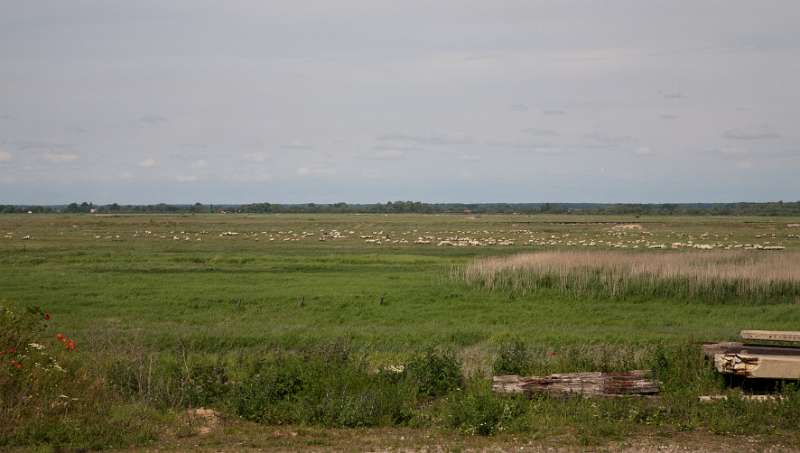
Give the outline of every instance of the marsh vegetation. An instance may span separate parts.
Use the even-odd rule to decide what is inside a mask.
[[[27,356],[14,358],[21,370],[4,361],[0,375],[1,447],[46,445],[70,448],[105,448],[189,438],[199,442],[202,435],[186,411],[209,407],[220,414],[223,427],[251,423],[322,429],[361,427],[442,431],[459,435],[523,436],[532,439],[558,438],[563,445],[599,444],[656,433],[667,437],[682,432],[739,433],[796,439],[794,422],[800,417],[800,398],[792,385],[779,389],[787,398],[769,403],[743,402],[703,360],[697,341],[734,339],[745,328],[792,330],[800,323],[792,286],[774,285],[796,275],[797,245],[787,219],[635,218],[641,229],[615,229],[615,225],[633,224],[632,219],[597,217],[582,220],[554,216],[316,215],[201,215],[171,216],[11,215],[0,218],[0,304],[26,316],[41,316],[26,309],[39,306],[52,317],[46,322],[7,317],[8,326],[39,326],[16,331],[2,340]],[[661,399],[626,398],[607,400],[499,397],[491,392],[488,377],[495,373],[549,374],[558,372],[642,370],[654,369],[663,383]],[[782,242],[784,251],[617,250],[614,246],[675,240],[730,243]],[[456,247],[414,243],[416,236],[461,237],[468,231],[486,238],[516,238],[514,244]],[[43,346],[65,372],[41,372],[35,364],[31,343]],[[689,278],[680,291],[667,288],[651,274]],[[531,268],[562,272],[546,285],[530,274]],[[722,403],[700,404],[698,395],[721,392],[732,397]],[[360,238],[375,233],[390,239],[377,246]],[[463,279],[487,262],[494,273]],[[719,278],[738,282],[723,291],[717,288]],[[69,350],[56,335],[72,340],[76,346]],[[571,286],[558,286],[569,272]],[[406,236],[409,243],[391,243]]]

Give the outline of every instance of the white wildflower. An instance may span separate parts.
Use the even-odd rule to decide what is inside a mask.
[[[393,373],[403,373],[405,369],[404,365],[387,365],[384,369],[385,371]]]

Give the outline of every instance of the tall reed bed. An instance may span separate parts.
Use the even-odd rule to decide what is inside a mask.
[[[607,251],[585,252],[557,251],[519,254],[505,257],[480,258],[453,272],[455,278],[489,289],[504,289],[522,293],[540,289],[554,289],[571,296],[650,297],[665,297],[720,302],[745,301],[759,303],[800,302],[800,252],[769,253],[765,252],[623,252]]]

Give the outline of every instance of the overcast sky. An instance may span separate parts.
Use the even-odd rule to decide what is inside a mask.
[[[654,202],[799,200],[800,192],[800,7],[799,1],[705,0],[483,1],[281,0],[0,0],[0,203],[59,203],[84,200],[98,203],[211,202],[371,202],[406,199],[436,202]]]

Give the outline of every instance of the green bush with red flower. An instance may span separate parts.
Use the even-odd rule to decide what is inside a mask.
[[[55,451],[66,450],[94,450],[150,441],[155,438],[161,426],[160,415],[146,406],[125,403],[108,390],[95,358],[86,351],[80,352],[76,340],[58,331],[50,314],[38,307],[18,308],[0,303],[0,421],[0,451],[15,446],[48,445]]]
[[[76,401],[74,394],[78,391],[72,383],[77,381],[75,374],[67,372],[69,357],[77,347],[77,342],[60,333],[56,334],[51,323],[51,315],[38,307],[20,308],[0,305],[0,418],[10,422],[0,428],[0,446],[8,441],[2,438],[18,431],[20,427],[50,419],[55,414],[62,416],[70,413]]]
[[[55,372],[64,373],[65,371],[59,363],[56,356],[61,351],[74,351],[77,346],[76,342],[61,333],[52,336],[47,333],[51,315],[38,307],[30,307],[23,309],[16,309],[9,307],[0,307],[0,383],[6,384],[20,379],[31,378],[34,374]]]

